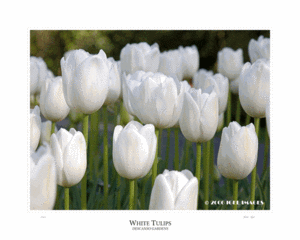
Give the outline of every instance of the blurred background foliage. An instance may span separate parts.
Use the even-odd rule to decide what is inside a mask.
[[[196,45],[200,54],[200,68],[204,68],[216,72],[216,63],[218,51],[225,47],[230,47],[234,49],[243,48],[244,62],[249,61],[248,50],[248,43],[252,38],[256,40],[261,34],[265,37],[270,37],[270,31],[264,30],[230,30],[226,31],[212,30],[30,30],[30,55],[40,57],[44,59],[49,69],[57,76],[61,76],[60,61],[66,51],[77,49],[83,49],[92,54],[97,54],[102,48],[108,57],[112,57],[116,60],[120,60],[120,53],[122,48],[128,43],[133,43],[146,42],[151,45],[156,42],[159,46],[161,52],[167,50],[176,49],[180,46],[187,46]]]

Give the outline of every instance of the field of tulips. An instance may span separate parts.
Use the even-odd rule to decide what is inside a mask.
[[[216,61],[212,69],[202,68],[201,55],[195,43],[185,47],[183,43],[176,48],[161,51],[159,43],[150,44],[146,42],[126,43],[122,47],[117,60],[110,56],[100,47],[95,55],[84,49],[70,49],[62,54],[59,66],[61,76],[55,76],[42,57],[30,56],[30,210],[37,210],[270,210],[270,38],[262,36],[249,41],[246,47],[249,61],[244,61],[244,54],[241,48],[233,49],[224,44],[217,52]]]

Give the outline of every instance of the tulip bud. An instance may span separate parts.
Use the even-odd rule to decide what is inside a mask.
[[[163,52],[160,54],[160,58],[158,72],[160,72],[166,75],[167,76],[174,78],[177,77],[178,81],[182,81],[183,77],[183,58],[179,50],[170,50],[168,51]]]
[[[251,63],[253,63],[257,60],[263,58],[269,60],[270,58],[270,38],[265,38],[261,35],[258,39],[257,41],[253,39],[250,40],[248,47],[249,56],[251,61]]]
[[[146,72],[150,71],[151,72],[157,72],[159,64],[159,57],[160,53],[158,44],[156,43],[150,46],[150,45],[145,42],[142,42],[137,44],[135,43],[131,44],[127,44],[121,51],[120,58],[121,73],[125,72],[127,76],[127,74],[132,74],[137,71],[141,70]]]
[[[40,105],[41,111],[43,115],[46,119],[51,121],[54,122],[58,122],[66,118],[70,110],[70,109],[67,104],[64,97],[63,90],[62,77],[57,76],[59,77],[51,78],[47,78],[44,82],[42,86],[40,97]]]
[[[178,120],[181,112],[183,99],[184,87],[177,79],[174,79],[158,72],[156,73],[139,71],[132,75],[129,74],[123,84],[123,103],[129,114],[136,116],[145,124],[152,124],[158,128],[168,128],[174,126]]]
[[[120,73],[118,67],[118,63],[111,57],[109,58],[108,59],[109,76],[108,87],[108,91],[106,99],[104,104],[106,105],[110,105],[114,103],[119,99],[121,92],[121,78]]]
[[[211,86],[204,91],[200,89],[196,90],[197,89],[192,88],[184,94],[184,100],[181,115],[179,119],[180,128],[185,138],[192,142],[196,142],[200,143],[208,141],[214,136],[217,129],[218,123],[218,111],[219,113],[218,98],[216,92],[213,90],[215,86]]]
[[[199,68],[199,53],[197,47],[194,45],[190,47],[185,47],[179,46],[179,51],[182,57],[182,65],[183,73],[182,71],[183,77],[184,78],[192,78]]]
[[[65,129],[61,128],[58,132],[51,135],[50,144],[53,154],[55,158],[57,171],[57,182],[59,186],[66,187],[70,187],[75,185],[79,183],[83,177],[85,173],[87,165],[86,141],[83,135],[80,131],[77,131],[72,127],[69,132]]]
[[[205,89],[212,85],[214,86],[214,89],[218,97],[219,113],[218,112],[219,115],[224,112],[225,112],[227,105],[228,96],[229,84],[228,78],[223,76],[222,74],[218,73],[214,75],[210,76],[209,72],[206,76],[203,74],[195,75],[193,80],[194,86],[196,89],[201,88],[201,89]]]
[[[150,201],[149,210],[197,210],[198,185],[198,181],[189,170],[184,170],[180,172],[176,171],[172,171],[164,170],[163,174],[159,174],[156,178],[154,184],[151,194]]]
[[[50,121],[46,121],[41,123],[41,129],[40,144],[42,144],[44,142],[48,143],[49,144],[50,144],[51,130],[52,126],[52,122]],[[57,128],[55,125],[55,133],[57,133]]]
[[[33,150],[34,151],[36,150],[40,140],[41,132],[41,123],[40,110],[39,106],[35,106],[35,108],[30,110],[30,146]]]
[[[61,60],[61,64],[63,83],[63,88],[65,99],[70,109],[86,114],[91,114],[101,108],[107,96],[108,90],[109,69],[106,55],[102,49],[97,55],[91,55],[83,50],[75,50],[70,53],[65,60],[64,56]]]
[[[56,197],[56,191],[57,187],[56,178],[56,173],[55,162],[49,146],[46,142],[45,145],[38,148],[37,152],[32,152],[30,159],[30,210],[49,210],[53,209],[55,203]]]
[[[266,114],[265,109],[266,111],[266,106],[269,100],[270,92],[270,67],[269,62],[263,59],[258,59],[252,66],[249,62],[245,64],[243,68],[241,73],[241,77],[239,85],[239,96],[241,105],[246,113],[252,117],[264,118]]]
[[[243,66],[243,53],[242,49],[238,49],[235,51],[230,48],[226,47],[219,51],[218,54],[218,72],[225,76],[226,77],[230,80],[236,79],[239,75]]]
[[[245,127],[241,127],[238,122],[231,122],[228,127],[225,127],[222,132],[221,141],[217,161],[217,165],[220,172],[224,177],[239,180],[247,177],[251,173],[255,166],[257,161],[258,147],[258,139],[256,134],[254,125],[251,123]]]
[[[135,179],[142,178],[147,175],[151,168],[153,164],[155,156],[157,143],[157,138],[155,134],[155,127],[151,124],[147,124],[144,126],[138,122],[134,121],[130,121],[124,128],[119,125],[115,127],[113,137],[113,162],[116,170],[120,176],[129,179]]]

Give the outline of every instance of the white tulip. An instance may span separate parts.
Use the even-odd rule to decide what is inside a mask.
[[[41,132],[41,123],[40,110],[39,106],[35,106],[35,108],[34,109],[30,109],[30,146],[33,150],[34,152],[37,148],[40,140]]]
[[[250,40],[248,47],[249,56],[251,61],[251,63],[253,63],[257,60],[263,58],[270,60],[270,38],[265,38],[261,35],[258,39],[257,41],[253,39]]]
[[[225,76],[226,77],[230,80],[236,79],[239,75],[242,69],[243,65],[243,53],[242,49],[238,49],[235,51],[230,48],[226,47],[219,51],[218,54],[218,72]]]
[[[246,177],[251,173],[255,166],[257,161],[258,147],[258,139],[256,134],[254,125],[251,122],[248,126],[242,127],[236,122],[231,122],[228,127],[223,128],[219,151],[217,161],[218,168],[220,172],[224,177],[238,180],[242,179]]]
[[[183,80],[183,59],[182,54],[178,51],[180,50],[170,50],[168,51],[163,52],[160,54],[160,58],[158,72],[160,72],[166,75],[167,76],[174,78],[175,78],[176,76],[179,81]]]
[[[65,187],[70,187],[75,185],[79,183],[83,177],[85,173],[87,165],[87,151],[85,138],[81,132],[71,128],[69,132],[65,129],[61,128],[58,132],[51,135],[50,144],[53,154],[55,158],[57,170],[57,182],[60,186]]]
[[[30,210],[50,210],[54,208],[56,197],[56,191],[57,187],[56,178],[56,171],[55,162],[52,154],[49,145],[45,143],[46,144],[38,148],[37,152],[32,152],[30,159]]]
[[[137,44],[135,43],[131,44],[127,44],[121,51],[120,55],[120,59],[121,73],[125,72],[127,74],[132,74],[137,71],[141,70],[146,72],[148,71],[153,72],[157,72],[159,64],[159,58],[160,52],[159,47],[157,43],[155,43],[151,46],[145,42],[142,42]]]
[[[61,64],[63,83],[63,90],[66,102],[71,109],[86,114],[91,114],[100,109],[102,106],[107,96],[108,90],[109,69],[107,57],[102,49],[97,55],[91,55],[83,50],[75,50],[70,53],[65,60],[64,56],[61,60]]]
[[[41,123],[41,130],[40,143],[46,142],[46,143],[50,144],[51,130],[52,126],[52,122],[50,121],[45,121]],[[55,125],[55,133],[57,133],[57,128]]]
[[[201,89],[195,90],[197,89],[192,88],[184,94],[184,100],[181,115],[179,119],[180,128],[185,138],[192,142],[203,143],[201,142],[206,142],[212,139],[217,129],[219,112],[218,99],[216,92],[213,90],[214,86],[210,86],[210,87],[203,91],[203,93]]]
[[[108,66],[110,70],[109,73],[108,91],[106,99],[104,103],[106,105],[110,105],[114,103],[119,99],[121,92],[121,78],[118,66],[118,63],[111,57],[109,58],[108,59]]]
[[[145,124],[152,124],[158,128],[168,128],[174,126],[178,120],[181,112],[183,99],[184,87],[177,79],[174,79],[158,72],[156,73],[139,71],[132,75],[128,75],[126,79],[123,83],[123,99],[125,107],[130,114],[137,117]]]
[[[241,105],[246,113],[252,117],[257,118],[264,118],[266,114],[266,106],[269,100],[270,94],[270,66],[269,62],[264,59],[260,59],[251,65],[248,61],[244,66],[241,73],[239,87],[239,97]]]
[[[210,76],[213,76],[213,71],[209,71],[205,69],[199,69],[193,76],[193,87],[197,89],[201,88],[200,83],[204,81],[204,79],[205,79]]]
[[[125,178],[130,179],[135,179],[142,178],[147,175],[151,168],[153,164],[155,156],[157,143],[157,138],[155,134],[155,127],[151,124],[147,124],[144,126],[138,122],[134,121],[130,121],[124,128],[120,125],[116,126],[114,131],[113,138],[113,161],[115,168],[119,175]]]
[[[193,46],[187,47],[185,47],[179,46],[179,51],[182,56],[183,62],[183,78],[192,78],[199,68],[199,63],[200,59],[198,50],[196,46],[194,44]]]
[[[218,73],[212,76],[208,73],[209,74],[201,74],[195,75],[193,79],[194,87],[194,88],[199,89],[197,88],[205,89],[212,85],[213,85],[218,97],[219,111],[219,115],[224,112],[225,112],[227,105],[229,87],[229,83],[228,78],[223,76],[222,74]]]
[[[189,170],[184,170],[180,172],[174,171],[164,170],[163,174],[159,174],[156,178],[154,184],[151,194],[150,201],[149,210],[197,210],[198,185],[198,181]]]
[[[46,119],[51,121],[54,122],[58,122],[66,118],[69,113],[70,109],[67,104],[65,100],[63,92],[63,88],[62,77],[58,76],[59,77],[51,78],[47,78],[43,83],[40,95],[40,108],[43,115]]]

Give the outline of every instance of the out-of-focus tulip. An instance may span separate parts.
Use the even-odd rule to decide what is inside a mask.
[[[118,66],[118,63],[114,60],[115,59],[111,57],[109,58],[108,59],[108,66],[110,70],[109,72],[108,91],[106,99],[104,103],[106,105],[110,105],[114,103],[119,99],[121,92],[121,78]]]
[[[192,88],[184,94],[184,100],[181,114],[179,120],[180,128],[185,138],[192,142],[202,143],[211,140],[215,134],[218,124],[219,109],[218,104],[218,98],[216,92],[212,89],[215,87],[211,86],[203,91],[201,89],[195,90],[197,89]]]
[[[158,72],[160,72],[170,77],[174,78],[176,77],[180,82],[183,78],[183,59],[182,54],[178,51],[180,50],[170,50],[168,51],[163,52],[160,54],[160,58]]]
[[[34,109],[30,109],[30,146],[33,150],[34,151],[36,150],[40,140],[41,132],[41,123],[40,110],[39,106],[35,106],[35,108]]]
[[[184,170],[180,172],[174,171],[164,170],[163,174],[160,174],[156,177],[154,185],[152,189],[150,200],[149,210],[197,210],[198,185],[198,181],[189,170]]]
[[[183,99],[184,87],[176,78],[174,79],[158,72],[156,73],[139,71],[132,75],[128,75],[126,79],[123,83],[123,103],[129,114],[136,116],[145,124],[152,124],[158,128],[168,128],[174,126],[178,120],[181,112]]]
[[[56,197],[57,182],[56,181],[56,171],[55,162],[49,146],[46,142],[44,145],[39,147],[37,151],[31,154],[30,159],[30,210],[49,210],[53,209],[55,203]]]
[[[151,124],[147,124],[144,126],[138,122],[134,121],[130,121],[124,128],[119,125],[115,127],[113,137],[113,161],[115,168],[119,175],[125,178],[130,179],[135,179],[142,178],[147,175],[150,170],[152,166],[154,161],[157,143],[157,138],[155,134],[155,127]]]
[[[254,125],[251,123],[245,127],[241,127],[238,122],[231,122],[228,127],[223,128],[219,151],[217,161],[218,168],[220,172],[224,177],[239,180],[244,178],[248,176],[252,171],[255,166],[257,161],[258,147],[258,139],[256,134]]]
[[[185,47],[179,46],[179,51],[182,57],[183,61],[183,78],[192,78],[199,68],[199,63],[200,59],[198,50],[196,46],[194,45],[192,46]]]
[[[270,101],[269,101],[266,107],[266,116],[267,130],[270,137]]]
[[[219,51],[218,54],[218,72],[225,76],[230,80],[236,79],[239,75],[243,66],[243,53],[242,49],[238,49],[235,51],[230,48],[226,47]]]
[[[53,74],[47,67],[47,66],[44,60],[40,57],[36,58],[38,57],[31,56],[30,59],[30,94],[33,95],[39,94],[41,90],[43,84],[47,77],[51,77]]]
[[[199,89],[197,88],[205,89],[212,85],[213,85],[218,97],[219,113],[218,112],[219,115],[224,112],[225,112],[227,105],[228,96],[229,84],[228,78],[219,73],[216,74],[212,76],[211,76],[207,73],[205,78],[203,74],[195,75],[193,79],[194,84],[194,88]]]
[[[241,73],[241,77],[239,85],[239,96],[241,104],[246,113],[252,117],[260,118],[264,118],[266,114],[266,106],[269,100],[270,94],[270,66],[269,61],[264,59],[260,59],[251,65],[248,61],[244,66]]]
[[[52,122],[50,121],[45,121],[41,123],[41,129],[40,144],[42,144],[44,142],[48,143],[49,145],[50,143],[51,132]],[[55,125],[55,133],[57,133],[57,128]]]
[[[146,72],[148,71],[153,72],[157,72],[159,64],[159,60],[160,52],[159,47],[157,43],[155,43],[151,46],[145,42],[142,42],[137,44],[135,43],[131,44],[127,44],[121,51],[120,56],[120,63],[122,75],[124,71],[127,74],[132,74],[137,71],[141,70]]]
[[[60,186],[65,187],[70,187],[75,185],[79,183],[83,177],[85,173],[87,165],[86,143],[85,139],[83,135],[80,131],[77,131],[72,127],[69,132],[65,129],[61,128],[58,132],[51,135],[50,144],[53,154],[55,158],[57,170],[57,182]]]
[[[61,64],[63,84],[63,90],[65,99],[70,109],[86,114],[91,114],[101,108],[107,96],[108,90],[109,69],[107,57],[102,49],[97,55],[91,55],[83,50],[73,50],[65,60],[64,56],[61,60]]]
[[[218,122],[217,131],[223,130],[222,129],[224,125],[224,113],[221,113],[218,118]]]
[[[54,122],[58,122],[66,118],[69,113],[70,109],[67,104],[65,100],[63,92],[63,88],[62,77],[58,76],[59,77],[51,78],[47,78],[44,82],[41,90],[40,97],[40,108],[43,115],[46,119],[51,121]]]
[[[268,61],[270,58],[270,38],[263,38],[265,37],[261,35],[258,39],[257,41],[253,39],[250,40],[248,47],[249,56],[251,61],[251,63],[253,63],[257,60],[263,58],[267,59]]]
[[[209,71],[205,69],[199,69],[193,76],[193,87],[197,89],[201,88],[199,83],[201,83],[205,79],[210,76],[213,76],[213,71]]]

